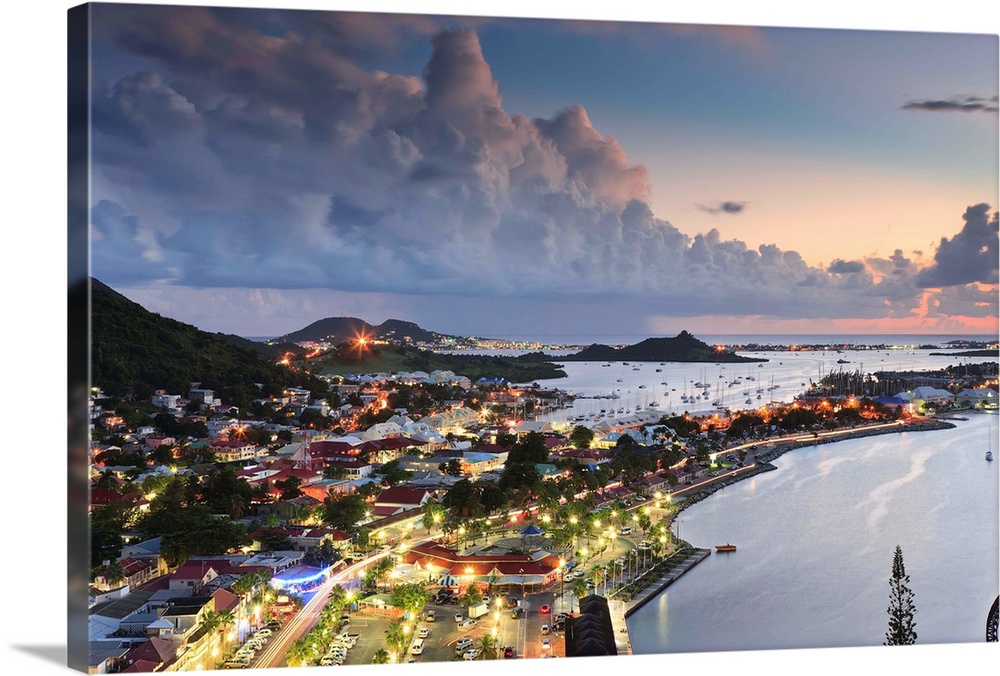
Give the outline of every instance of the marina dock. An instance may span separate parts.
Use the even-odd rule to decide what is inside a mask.
[[[654,581],[629,601],[611,600],[609,606],[616,643],[619,655],[624,655],[632,654],[631,643],[628,636],[627,619],[631,614],[650,600],[685,573],[711,554],[711,549],[697,549],[683,561],[672,568],[665,574]]]

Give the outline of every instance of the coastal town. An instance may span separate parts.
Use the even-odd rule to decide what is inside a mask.
[[[91,566],[89,637],[91,673],[104,673],[610,655],[630,653],[626,617],[706,556],[736,550],[732,543],[688,543],[680,532],[679,511],[725,486],[773,469],[772,460],[794,448],[861,436],[950,427],[948,418],[998,408],[996,363],[960,367],[888,396],[875,394],[870,378],[833,373],[789,401],[749,401],[747,406],[669,414],[653,407],[593,417],[567,415],[577,394],[556,388],[438,370],[322,376],[325,391],[290,386],[241,407],[198,381],[182,392],[154,388],[150,397],[122,396],[94,387],[89,397]],[[285,359],[281,368],[304,369],[309,361]],[[897,382],[916,384],[910,373]]]

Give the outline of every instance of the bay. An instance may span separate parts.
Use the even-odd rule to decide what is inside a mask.
[[[728,487],[681,513],[679,524],[682,538],[702,548],[729,542],[739,545],[733,554],[714,553],[636,613],[628,621],[633,652],[640,654],[882,645],[887,627],[888,584],[895,545],[901,545],[917,608],[918,644],[984,642],[987,614],[1000,588],[1000,527],[998,523],[998,462],[984,460],[988,448],[997,454],[998,415],[972,413],[949,430],[884,435],[798,449],[775,460],[776,470]]]

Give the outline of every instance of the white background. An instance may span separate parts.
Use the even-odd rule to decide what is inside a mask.
[[[0,674],[65,674],[66,617],[65,610],[66,549],[65,498],[66,434],[62,423],[66,389],[65,332],[66,263],[65,148],[66,10],[76,3],[23,1],[6,5],[2,41],[3,178],[4,234],[3,258],[5,323],[3,329],[6,369],[3,378],[3,486],[2,595],[3,653]],[[708,23],[990,33],[998,34],[999,3],[954,0],[944,3],[845,1],[801,3],[766,1],[695,2],[655,9],[637,0],[619,0],[610,3],[509,0],[496,10],[465,2],[426,0],[408,4],[396,1],[220,1],[185,4],[387,11]],[[997,668],[1000,644],[794,651],[631,657],[624,663],[604,659],[442,664],[352,668],[382,675],[388,669],[404,669],[415,674],[478,672],[498,675],[513,668],[538,674],[589,673],[610,668],[634,670],[638,674],[708,669],[722,673],[875,673],[948,673]],[[270,672],[293,674],[291,669]]]

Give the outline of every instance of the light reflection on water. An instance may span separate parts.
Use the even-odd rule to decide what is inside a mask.
[[[699,547],[731,542],[738,545],[737,553],[712,555],[628,619],[634,653],[650,653],[881,645],[887,627],[888,583],[894,548],[899,543],[915,595],[918,643],[983,642],[988,609],[999,592],[998,463],[983,458],[990,445],[997,456],[998,415],[972,415],[952,430],[887,435],[799,449],[774,461],[779,469],[729,487],[683,512],[683,538]]]

